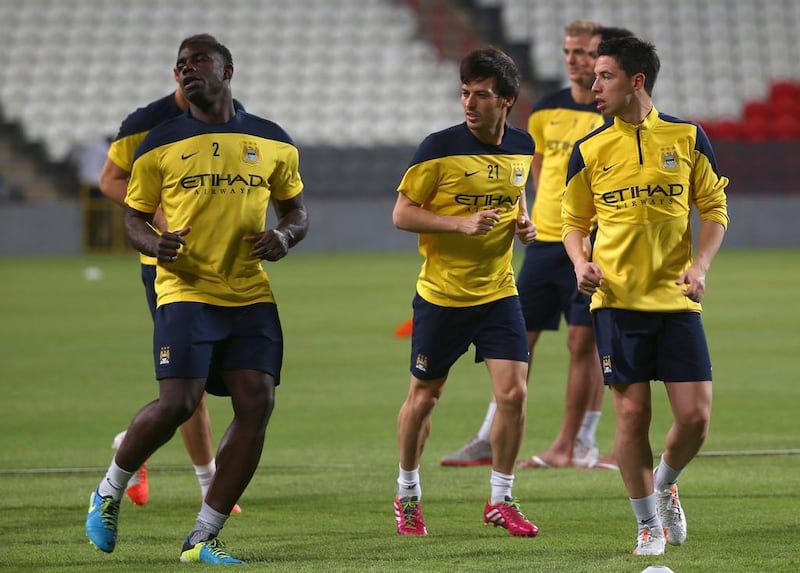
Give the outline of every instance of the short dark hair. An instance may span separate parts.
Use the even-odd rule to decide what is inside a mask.
[[[460,66],[460,76],[462,84],[478,80],[482,80],[491,78],[495,80],[495,84],[498,94],[503,97],[517,97],[520,89],[520,75],[517,67],[513,60],[503,51],[494,47],[475,49],[462,59]]]
[[[598,50],[598,56],[609,56],[614,58],[622,70],[630,77],[638,73],[644,74],[645,78],[644,89],[651,96],[660,67],[660,62],[654,45],[650,43],[633,36],[614,38],[601,41]]]
[[[600,35],[602,40],[606,40],[616,38],[630,37],[635,35],[632,31],[626,28],[606,26],[598,26],[593,31],[592,35]]]
[[[182,41],[179,47],[178,54],[188,45],[193,44],[201,44],[209,47],[222,56],[224,61],[225,65],[233,66],[233,62],[231,53],[227,47],[219,42],[214,36],[206,33],[192,35],[186,38]]]

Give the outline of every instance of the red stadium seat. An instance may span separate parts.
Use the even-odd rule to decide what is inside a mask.
[[[800,94],[795,96],[785,93],[779,93],[779,94],[771,96],[770,102],[771,110],[774,115],[792,115],[800,117]]]
[[[786,115],[800,115],[800,101],[786,98],[778,98],[770,103],[773,115],[781,116]]]
[[[770,101],[774,103],[779,100],[792,100],[796,101],[800,100],[800,82],[795,82],[787,80],[773,82],[770,88]]]
[[[740,140],[743,136],[742,124],[739,122],[731,120],[722,120],[713,124],[713,133],[708,133],[710,140],[731,141]],[[704,130],[705,128],[705,124],[703,124]]]
[[[714,139],[715,132],[716,128],[716,122],[712,120],[705,120],[691,119],[700,125],[706,134],[710,139]]]
[[[759,116],[754,116],[745,120],[742,125],[742,140],[750,142],[758,142],[770,140],[770,120]]]
[[[782,115],[776,116],[770,124],[770,134],[771,138],[781,141],[790,141],[800,139],[800,117],[791,114],[789,115]]]
[[[770,105],[764,101],[757,101],[753,100],[745,103],[744,108],[744,118],[745,122],[752,120],[758,121],[763,120],[768,120],[771,114]]]

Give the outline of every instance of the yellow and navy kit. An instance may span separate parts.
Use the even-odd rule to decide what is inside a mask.
[[[287,201],[304,189],[299,172],[298,151],[289,135],[279,125],[239,110],[229,122],[222,124],[206,124],[186,113],[161,124],[150,131],[136,151],[126,202],[132,209],[152,214],[160,204],[171,232],[191,226],[176,262],[158,264],[156,283],[159,306],[173,302],[202,302],[222,306],[239,306],[260,302],[274,302],[268,279],[259,259],[250,259],[251,244],[244,241],[243,237],[264,231],[270,198]]]
[[[107,157],[120,168],[129,173],[131,172],[134,155],[137,148],[151,129],[167,120],[184,113],[177,104],[173,93],[134,111],[122,122],[117,135],[110,145]],[[141,254],[140,258],[141,264],[155,265],[157,259]]]
[[[471,236],[460,233],[419,233],[419,252],[425,258],[417,283],[417,291],[427,302],[446,307],[463,307],[481,304],[517,294],[511,261],[520,199],[528,179],[534,147],[531,136],[525,131],[507,125],[500,145],[484,144],[471,133],[465,122],[429,135],[419,146],[397,190],[431,212],[445,216],[468,217],[477,211],[500,208],[500,220],[487,235]]]
[[[536,240],[540,242],[561,242],[561,202],[565,185],[565,174],[574,142],[611,120],[603,117],[598,110],[595,103],[587,104],[576,103],[568,87],[552,94],[545,96],[534,105],[528,121],[528,129],[534,140],[536,152],[543,156],[542,165],[535,191],[531,217],[537,228]]]
[[[174,92],[132,112],[122,123],[116,137],[109,147],[108,158],[119,167],[128,173],[132,171],[133,159],[137,148],[150,130],[161,123],[184,113],[176,103]]]
[[[131,112],[122,123],[115,138],[111,143],[107,155],[112,162],[127,173],[131,173],[133,160],[136,150],[150,130],[163,122],[186,113],[177,105],[174,92]],[[141,254],[140,258],[141,264],[155,265],[157,259]],[[234,104],[237,110],[244,109],[239,102],[235,100]]]
[[[674,283],[692,262],[691,208],[695,206],[702,221],[714,221],[726,227],[728,223],[726,188],[729,179],[720,175],[709,140],[699,125],[661,114],[654,107],[640,125],[627,124],[616,117],[612,125],[601,127],[576,143],[569,163],[566,188],[562,202],[562,237],[575,230],[588,235],[592,220],[596,215],[598,229],[592,258],[604,274],[600,289],[592,296],[591,309],[610,308],[660,312],[683,311],[701,311],[701,305],[690,300],[681,293],[685,286]]]

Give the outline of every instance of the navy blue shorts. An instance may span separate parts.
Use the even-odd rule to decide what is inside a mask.
[[[145,293],[148,306],[151,316],[154,320],[157,301],[157,297],[155,289],[156,269],[156,265],[141,264],[141,279],[145,289]]]
[[[220,376],[210,376],[210,373],[244,369],[261,371],[271,375],[277,386],[280,382],[283,352],[282,330],[276,305],[272,303],[260,303],[239,307],[224,307],[194,302],[175,302],[158,307],[155,314],[154,341],[153,347],[157,379],[174,378],[207,378],[206,390],[213,395],[224,396],[230,395]]]
[[[417,294],[413,301],[413,320],[410,369],[413,376],[424,381],[445,377],[457,359],[467,351],[470,343],[476,346],[475,362],[480,362],[485,358],[512,360],[528,363],[527,336],[517,295],[480,305],[460,308],[443,307],[427,302]]]
[[[645,312],[608,308],[596,310],[593,314],[596,343],[606,385],[631,383],[658,380],[666,382],[711,381],[712,370],[709,352],[700,313],[694,312]]]
[[[578,291],[574,267],[562,243],[533,241],[526,247],[524,260],[517,279],[517,285],[527,332],[537,332],[545,330],[558,330],[562,314],[569,325],[584,326],[592,326],[592,319],[589,310],[590,297],[582,294]]]
[[[145,264],[141,264],[141,279],[145,289],[145,293],[149,311],[153,320],[155,320],[155,315],[157,303],[157,296],[155,288],[155,282],[157,270],[156,265]],[[222,379],[222,372],[215,368],[209,374],[208,385],[213,386],[223,384]]]

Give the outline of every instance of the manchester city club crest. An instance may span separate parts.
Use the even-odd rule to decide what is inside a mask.
[[[676,152],[674,148],[662,148],[662,167],[665,169],[677,169],[678,165]]]
[[[611,357],[608,355],[604,355],[602,358],[602,369],[604,374],[611,374],[612,372],[612,364]]]
[[[525,167],[524,163],[520,162],[514,162],[511,166],[511,171],[510,180],[511,184],[517,186],[524,185],[526,180],[525,173]]]
[[[260,152],[259,148],[257,144],[253,142],[242,142],[242,161],[249,163],[257,163],[261,160],[260,156]]]

